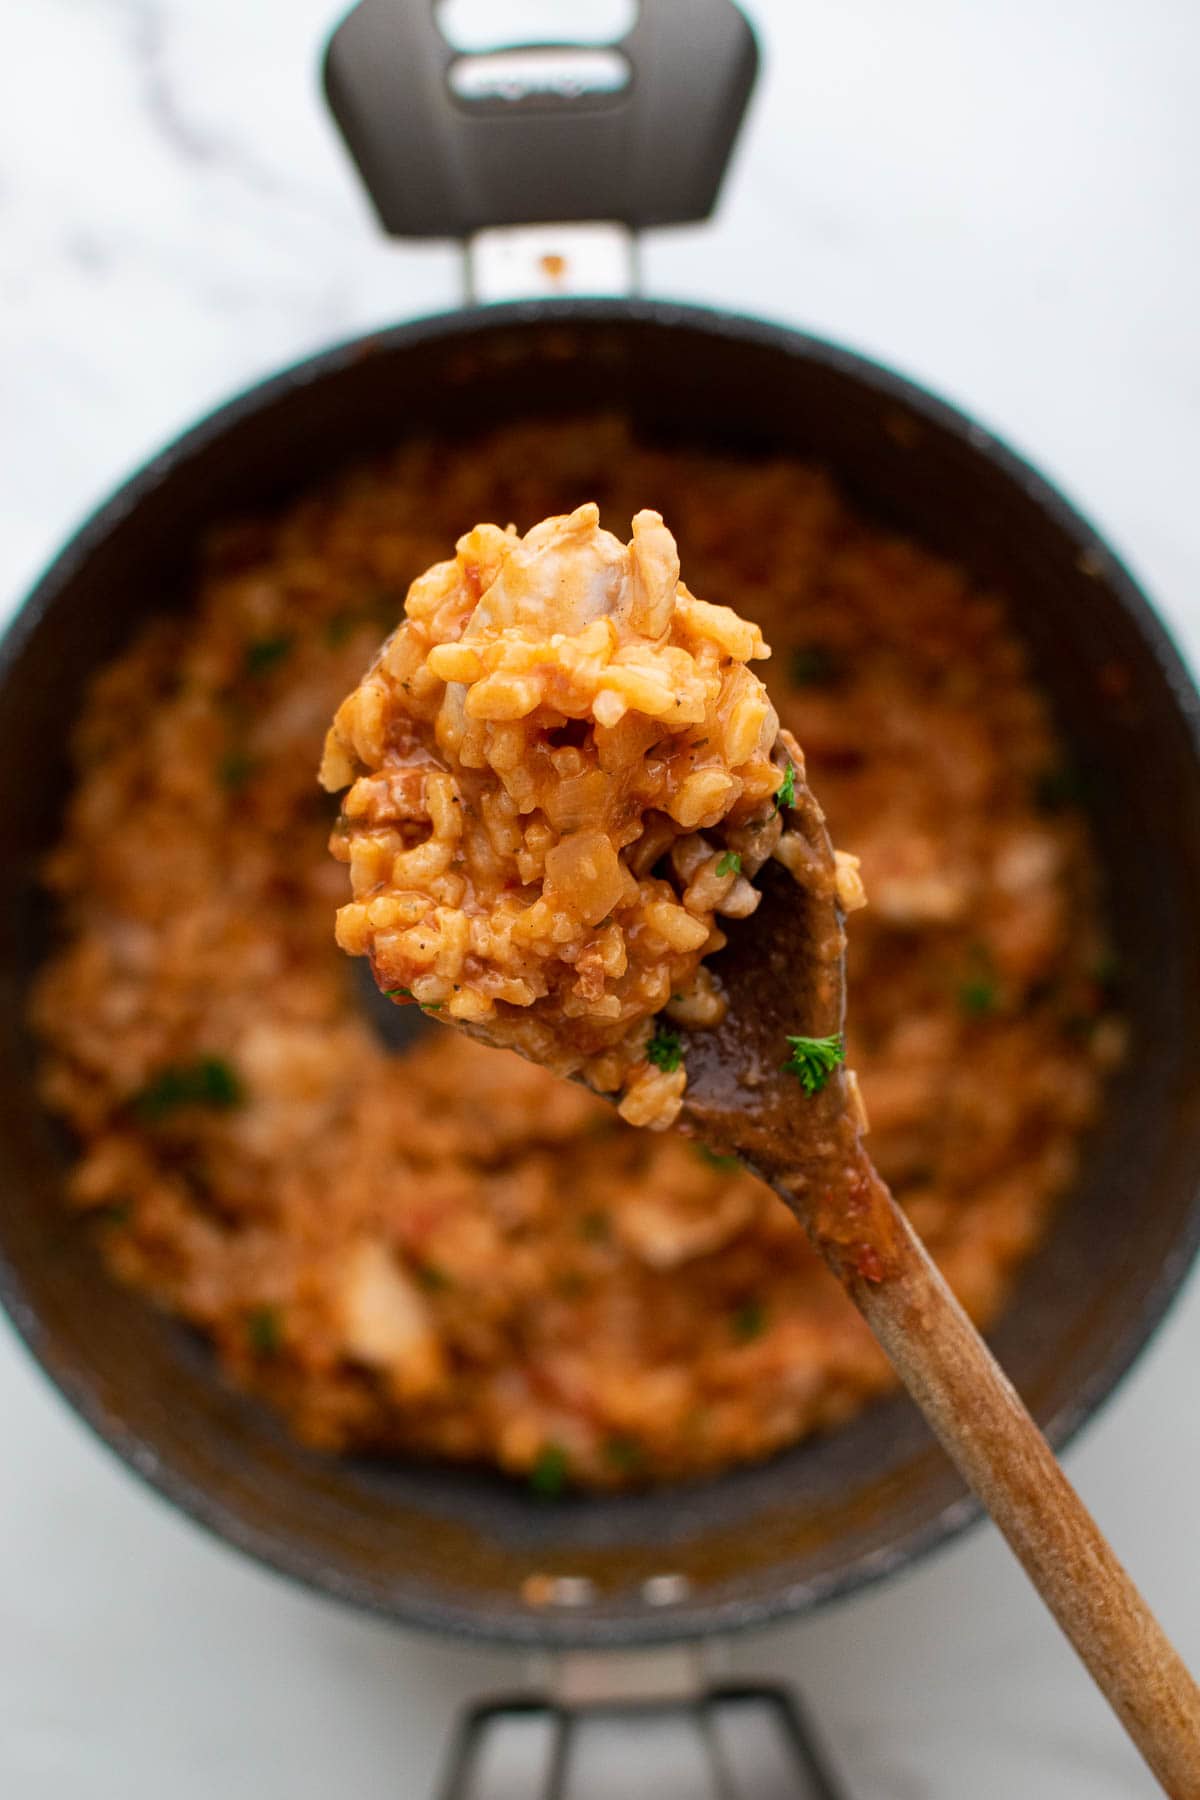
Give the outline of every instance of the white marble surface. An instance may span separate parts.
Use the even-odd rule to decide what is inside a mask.
[[[765,76],[717,224],[652,240],[644,257],[649,290],[761,310],[862,346],[948,392],[1025,447],[1107,526],[1194,652],[1200,649],[1200,331],[1200,11],[1191,0],[908,0],[754,0],[769,52]],[[314,61],[337,0],[0,0],[0,609],[6,609],[74,522],[151,448],[236,386],[338,334],[456,302],[458,259],[446,246],[400,248],[380,242],[317,99]],[[285,1793],[292,1800],[426,1800],[454,1708],[517,1672],[509,1659],[395,1633],[288,1588],[211,1542],[143,1491],[77,1426],[5,1330],[0,1339],[0,1791],[16,1800],[256,1800]],[[793,1678],[806,1689],[854,1795],[879,1800],[1099,1800],[1152,1793],[1151,1784],[991,1531],[980,1531],[908,1579],[807,1623],[738,1644],[736,1667]],[[1200,1292],[1194,1283],[1134,1376],[1070,1456],[1070,1470],[1186,1653],[1199,1666]]]

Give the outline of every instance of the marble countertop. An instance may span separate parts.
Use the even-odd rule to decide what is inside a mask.
[[[643,251],[646,290],[764,312],[848,342],[939,388],[1025,449],[1108,529],[1194,656],[1200,649],[1200,236],[1200,10],[1185,0],[1004,0],[753,0],[767,51],[764,78],[715,223],[652,238]],[[0,105],[0,616],[89,507],[150,450],[231,390],[337,336],[458,302],[460,259],[450,247],[382,242],[319,102],[314,66],[338,0],[7,0]],[[136,1485],[70,1416],[5,1328],[0,1334],[0,1790],[22,1800],[253,1800],[287,1794],[290,1800],[427,1800],[455,1711],[468,1698],[513,1683],[516,1659],[395,1632],[290,1588],[199,1533]],[[1153,1786],[991,1529],[978,1530],[911,1576],[805,1623],[738,1642],[729,1653],[736,1672],[794,1680],[807,1696],[852,1795],[869,1800],[1088,1800],[1151,1794]],[[1194,1282],[1134,1374],[1068,1457],[1070,1472],[1193,1666],[1200,1666],[1200,1576],[1195,1497],[1200,1485],[1200,1290]]]

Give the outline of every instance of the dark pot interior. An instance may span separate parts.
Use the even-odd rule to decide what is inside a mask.
[[[49,1374],[121,1456],[177,1503],[240,1547],[313,1584],[401,1620],[516,1640],[636,1641],[710,1630],[799,1610],[885,1574],[959,1528],[973,1510],[909,1404],[881,1403],[840,1434],[706,1484],[640,1497],[543,1503],[500,1479],[430,1468],[336,1464],[296,1447],[268,1414],[224,1386],[197,1340],[103,1276],[88,1238],[58,1201],[65,1146],[35,1099],[23,996],[47,928],[34,870],[58,830],[68,730],[84,679],[165,597],[186,596],[192,545],[212,519],[276,501],[337,465],[411,431],[469,432],[480,422],[620,405],[653,431],[745,448],[782,447],[822,461],[869,512],[956,556],[1007,593],[1087,786],[1127,988],[1134,1049],[1076,1188],[993,1338],[1000,1356],[1053,1440],[1061,1442],[1109,1391],[1163,1313],[1195,1250],[1200,1229],[1200,765],[1196,695],[1162,628],[1094,532],[1029,470],[957,415],[868,364],[791,333],[674,307],[619,303],[504,309],[412,325],[330,353],[234,402],[149,467],[87,526],[45,577],[6,641],[0,673],[0,983],[0,1280],[9,1309]],[[534,1613],[519,1601],[520,1581],[532,1571],[591,1578],[595,1603]],[[688,1577],[685,1597],[654,1606],[642,1583],[666,1573]]]

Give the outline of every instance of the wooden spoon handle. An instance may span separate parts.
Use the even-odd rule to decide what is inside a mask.
[[[1200,1690],[1059,1465],[1039,1429],[899,1209],[891,1200],[896,1235],[887,1233],[888,1273],[876,1282],[847,1269],[840,1247],[828,1246],[831,1261],[949,1456],[1006,1537],[1033,1583],[1172,1800],[1200,1800]]]

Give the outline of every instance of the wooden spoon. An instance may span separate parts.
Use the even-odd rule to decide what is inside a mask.
[[[958,1303],[874,1167],[861,1141],[863,1119],[852,1074],[838,1067],[819,1091],[809,1096],[785,1065],[789,1033],[821,1037],[842,1032],[845,1003],[844,934],[836,897],[834,860],[821,809],[797,772],[792,828],[803,832],[813,855],[802,889],[773,862],[757,878],[765,898],[751,921],[729,927],[729,946],[710,962],[730,1002],[723,1024],[688,1037],[684,1122],[716,1152],[735,1153],[785,1200],[866,1320],[949,1456],[995,1521],[1166,1792],[1178,1800],[1200,1798],[1200,1690],[1066,1477],[1023,1403]]]
[[[844,938],[833,850],[793,740],[782,731],[771,753],[782,777],[772,805],[788,809],[787,870],[749,854],[763,897],[748,925],[730,923],[727,947],[711,962],[728,1006],[721,1024],[688,1034],[685,1071],[644,1060],[622,1103],[625,1115],[665,1124],[683,1089],[683,1122],[717,1152],[736,1153],[791,1206],[867,1321],[954,1462],[994,1518],[1169,1794],[1200,1800],[1200,1693],[1060,1470],[1047,1444],[931,1262],[862,1148],[862,1112],[853,1076],[834,1060],[845,1012]],[[657,513],[639,512],[628,547],[600,528],[598,507],[587,502],[569,516],[543,521],[520,541],[485,524],[460,541],[455,564],[438,564],[410,590],[405,618],[360,686],[340,707],[328,738],[321,779],[332,790],[354,783],[336,843],[345,861],[361,851],[356,901],[338,915],[344,947],[369,956],[385,993],[423,1003],[445,1005],[447,1021],[564,1069],[586,1069],[594,1049],[555,993],[534,1030],[521,1005],[473,1007],[469,990],[428,991],[428,956],[441,956],[442,931],[412,947],[397,926],[414,894],[423,917],[456,845],[462,846],[463,890],[483,871],[473,905],[504,881],[524,881],[518,860],[505,861],[489,826],[481,856],[462,822],[470,800],[429,773],[467,741],[469,719],[482,725],[470,769],[498,768],[490,733],[547,706],[555,716],[614,729],[624,721],[633,671],[651,664],[655,730],[686,732],[698,715],[679,699],[680,665],[699,644],[711,674],[714,653],[730,661],[729,620],[684,593],[674,540]],[[411,774],[449,816],[439,826],[429,797],[433,860],[415,843],[396,855],[390,835],[373,836],[376,820],[396,825],[422,816],[406,789]],[[555,882],[584,889],[584,904],[611,910],[599,846],[578,846]],[[785,1072],[789,1036],[833,1040],[820,1067]],[[762,805],[770,714],[764,707],[749,750]],[[616,689],[598,658],[632,651]],[[512,666],[484,663],[484,646],[518,654]],[[522,812],[540,789],[529,767]],[[640,1083],[654,1105],[629,1109]],[[672,692],[683,715],[677,728],[668,723]],[[742,665],[755,649],[734,632]],[[456,966],[470,990],[460,935]],[[565,944],[578,937],[568,910]],[[460,907],[455,928],[470,929]],[[574,635],[578,656],[562,650]]]

